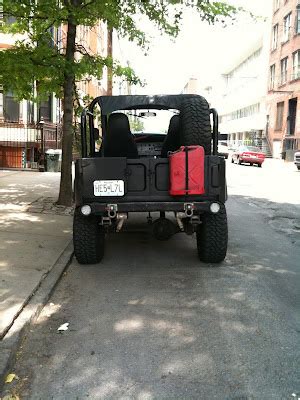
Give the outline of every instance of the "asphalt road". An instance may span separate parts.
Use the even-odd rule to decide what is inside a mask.
[[[230,197],[227,204],[229,223],[229,246],[227,260],[218,267],[202,264],[197,260],[195,238],[179,234],[167,242],[157,242],[147,229],[145,216],[129,221],[125,232],[109,236],[104,263],[92,266],[81,266],[74,261],[61,281],[47,306],[19,350],[17,363],[14,372],[20,377],[13,390],[23,399],[148,399],[294,399],[300,397],[299,360],[299,279],[300,257],[300,173],[271,161],[260,168],[228,164],[228,184]],[[57,328],[67,321],[70,328],[62,334],[57,333]]]

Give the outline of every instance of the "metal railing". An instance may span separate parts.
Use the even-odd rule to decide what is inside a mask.
[[[50,123],[26,125],[15,123],[0,123],[0,168],[37,169],[45,157],[45,152],[49,149],[60,149],[62,132],[61,125],[52,124]]]

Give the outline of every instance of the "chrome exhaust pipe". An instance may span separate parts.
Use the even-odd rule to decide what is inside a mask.
[[[117,218],[118,224],[117,222],[116,232],[120,232],[123,226],[125,219],[126,221],[128,217],[126,213],[119,213],[117,214]]]
[[[184,226],[182,220],[182,219],[186,217],[186,214],[183,212],[177,212],[176,214],[176,218],[178,226],[181,232],[184,232]]]

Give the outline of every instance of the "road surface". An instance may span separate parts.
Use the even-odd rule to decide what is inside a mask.
[[[227,204],[229,224],[229,246],[227,260],[218,267],[198,263],[195,239],[179,233],[167,242],[157,242],[147,229],[145,216],[131,219],[123,232],[108,237],[105,259],[100,265],[80,266],[74,259],[38,321],[22,343],[14,371],[20,377],[13,390],[23,399],[135,399],[139,400],[162,399],[294,399],[300,397],[299,360],[299,279],[300,257],[300,172],[277,161],[267,160],[262,168],[228,164],[228,189],[230,197]],[[57,328],[68,321],[69,329],[61,334],[57,333]]]

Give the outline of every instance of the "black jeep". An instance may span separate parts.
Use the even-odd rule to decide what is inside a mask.
[[[210,263],[222,262],[226,256],[228,235],[225,202],[227,197],[224,158],[218,156],[218,117],[215,109],[210,109],[206,99],[197,95],[163,95],[147,96],[137,95],[129,96],[102,96],[94,99],[88,108],[81,115],[81,137],[82,157],[76,161],[74,187],[76,208],[74,217],[73,234],[75,255],[79,263],[84,264],[98,263],[104,255],[105,238],[107,233],[120,231],[130,212],[148,212],[148,221],[152,224],[154,236],[160,240],[169,239],[174,233],[183,232],[190,234],[196,233],[199,260]],[[191,175],[193,171],[202,176],[203,186],[202,192],[192,192],[189,185],[197,179]],[[184,171],[185,178],[183,191],[171,191],[172,179],[180,179],[180,171]],[[195,158],[192,167],[188,165],[190,149],[196,149],[203,154],[201,168]],[[160,212],[160,217],[152,223],[152,212]],[[171,172],[171,158],[179,169]],[[185,160],[182,166],[179,160]]]

